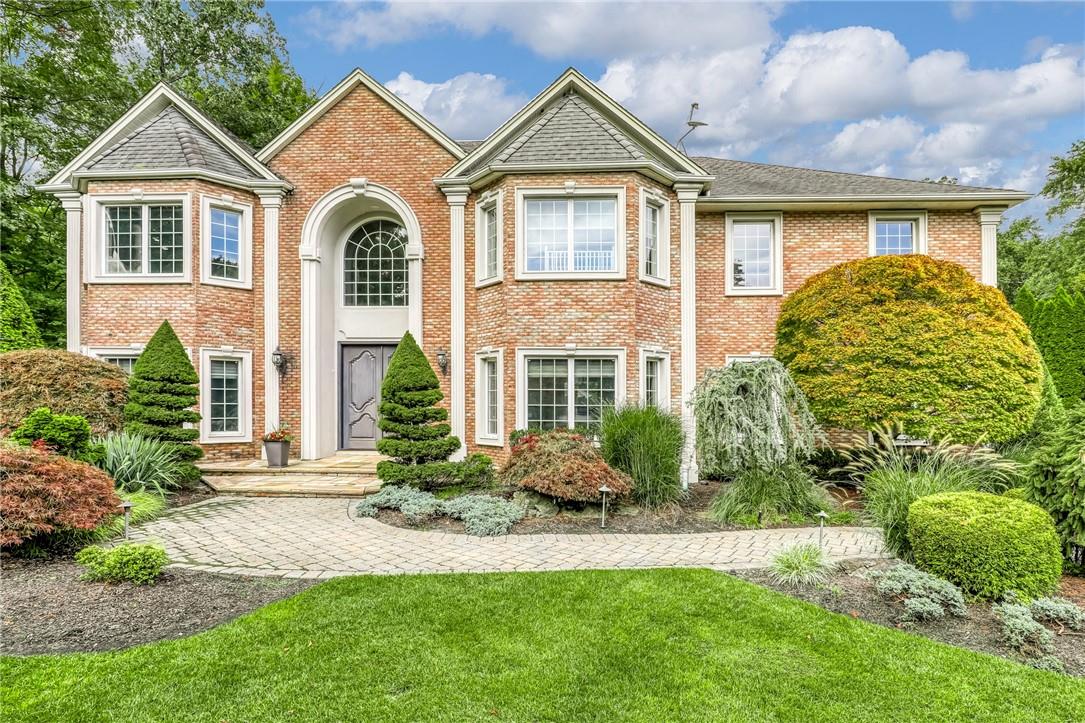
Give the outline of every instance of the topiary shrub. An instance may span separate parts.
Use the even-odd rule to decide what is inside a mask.
[[[90,451],[91,429],[87,420],[80,416],[53,414],[50,409],[43,407],[31,413],[11,434],[11,439],[24,445],[30,445],[39,440],[52,451],[65,456],[85,461]]]
[[[1039,355],[1026,326],[998,289],[980,284],[962,266],[922,255],[876,257],[842,263],[810,278],[784,301],[777,325],[776,358],[783,362],[807,397],[814,415],[824,426],[851,429],[869,429],[886,422],[900,423],[907,434],[919,438],[949,438],[963,443],[1007,441],[1029,431],[1040,404],[1042,375]]]
[[[202,449],[192,443],[199,437],[199,430],[195,426],[185,427],[185,423],[193,425],[200,420],[200,416],[194,409],[198,396],[198,377],[188,356],[168,321],[163,321],[135,363],[129,381],[129,401],[124,410],[126,432],[170,443],[176,452],[180,479],[187,483],[199,482],[200,473],[193,463],[203,455]]]
[[[708,371],[694,390],[693,405],[697,428],[697,452],[701,475],[712,478],[729,477],[740,471],[754,469],[769,469],[805,461],[814,453],[816,440],[821,432],[803,394],[782,364],[773,358],[736,364]]]
[[[29,306],[25,300],[21,291],[4,262],[0,259],[0,353],[15,350],[43,347],[43,342]]]
[[[123,427],[123,409],[127,399],[128,376],[116,366],[77,353],[48,349],[31,349],[0,354],[0,434],[11,431],[36,409],[47,406],[55,414],[78,415],[87,419],[94,434],[102,435]]]
[[[93,530],[118,512],[119,499],[114,490],[113,481],[103,472],[87,464],[34,448],[0,444],[0,546],[16,546],[35,538],[80,530]]]
[[[684,435],[680,418],[655,406],[640,407],[634,405],[604,412],[599,430],[601,454],[608,464],[630,476],[633,482],[632,496],[638,502],[648,507],[656,508],[677,501],[683,494],[680,477],[681,457]]]
[[[589,438],[562,428],[539,432],[530,432],[522,436],[512,448],[509,460],[502,474],[503,481],[507,484],[534,491],[563,503],[581,503],[601,501],[600,487],[607,486],[612,492],[610,499],[624,498],[631,493],[633,485],[629,475],[609,467]]]
[[[168,556],[163,548],[150,544],[123,544],[110,549],[94,546],[85,548],[76,554],[76,562],[85,567],[84,580],[116,583],[126,581],[138,585],[153,584],[169,562]]]
[[[436,405],[443,399],[438,380],[429,362],[411,334],[407,331],[391,357],[382,385],[378,424],[385,436],[377,442],[377,450],[393,459],[378,462],[377,475],[383,482],[392,484],[403,483],[425,489],[436,489],[455,485],[476,486],[487,485],[492,478],[492,464],[486,455],[472,455],[463,462],[448,462],[449,457],[460,448],[462,442],[451,434],[447,410]]]
[[[1054,521],[1066,560],[1073,559],[1075,545],[1085,547],[1085,401],[1070,409],[1060,423],[1043,435],[1030,463],[1024,483],[1028,500],[1046,510]]]
[[[917,567],[951,581],[968,594],[985,599],[1000,599],[1010,590],[1030,598],[1047,595],[1058,585],[1062,570],[1059,541],[1050,517],[1037,506],[1002,496],[978,492],[951,492],[924,497],[912,503],[908,516],[908,534]]]

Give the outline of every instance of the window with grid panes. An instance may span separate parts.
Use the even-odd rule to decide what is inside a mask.
[[[915,221],[905,219],[903,220],[877,220],[875,228],[875,255],[907,255],[915,252]]]
[[[407,236],[406,230],[399,224],[389,220],[379,219],[365,223],[352,234],[345,247],[344,254],[344,306],[394,307],[408,305],[408,263],[406,258]]]
[[[659,279],[662,275],[660,267],[660,229],[661,209],[659,205],[650,202],[645,205],[645,227],[644,274]]]
[[[555,199],[531,198],[525,201],[525,271],[530,272],[612,272],[617,270],[617,201],[611,198]]]
[[[182,204],[129,204],[108,206],[105,210],[105,271],[110,274],[153,275],[182,275],[185,269],[184,241],[185,223]]]
[[[484,387],[486,396],[485,403],[485,423],[486,435],[492,437],[498,436],[500,432],[498,428],[499,421],[498,417],[499,407],[499,384],[496,358],[488,358],[483,360]]]
[[[112,364],[118,367],[127,374],[131,374],[133,368],[138,356],[124,355],[112,355],[101,357],[101,360],[107,363]]]
[[[494,279],[498,275],[499,263],[497,205],[493,204],[483,210],[484,239],[482,279]]]
[[[611,358],[527,358],[526,363],[526,392],[527,426],[531,428],[580,427],[595,427],[601,419],[603,411],[614,407],[616,396],[616,360]]]
[[[214,278],[236,280],[240,279],[241,228],[242,214],[236,211],[212,207],[210,215],[211,254],[210,265],[210,275]]]
[[[653,357],[647,357],[645,360],[644,378],[645,388],[645,398],[643,401],[644,406],[658,406],[660,397],[659,393],[660,375],[660,369],[661,359]]]
[[[771,289],[774,285],[773,273],[774,261],[773,257],[774,237],[773,221],[743,221],[735,220],[733,224],[732,238],[729,240],[732,245],[732,286],[736,288],[763,289]]]
[[[210,432],[240,432],[240,393],[241,359],[211,359],[210,367]]]

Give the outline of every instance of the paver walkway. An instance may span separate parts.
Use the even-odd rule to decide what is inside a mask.
[[[670,567],[706,567],[724,570],[766,566],[775,552],[798,541],[817,541],[817,528],[737,531],[689,534],[537,534],[482,538],[453,533],[404,529],[353,515],[357,500],[318,498],[263,498],[222,496],[173,510],[161,518],[132,530],[133,540],[160,542],[178,567],[248,575],[321,578],[366,573],[400,573]],[[883,552],[879,535],[868,528],[825,528],[825,548],[834,559],[880,556]]]

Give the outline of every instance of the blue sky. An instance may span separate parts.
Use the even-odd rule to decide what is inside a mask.
[[[741,3],[413,3],[268,2],[297,70],[311,86],[326,91],[354,67],[362,67],[457,138],[482,138],[572,64],[669,139],[678,136],[692,100],[702,104],[698,117],[709,123],[687,144],[691,153],[913,178],[953,176],[972,184],[1039,190],[1051,154],[1065,151],[1073,140],[1085,137],[1085,3],[891,2]],[[1021,211],[1042,210],[1036,201]]]

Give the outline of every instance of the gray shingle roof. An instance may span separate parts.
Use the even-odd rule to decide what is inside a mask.
[[[483,156],[463,172],[468,173],[490,164],[545,164],[602,161],[632,161],[655,160],[668,167],[674,165],[649,154],[644,148],[624,133],[575,92],[570,92],[545,110],[538,119],[514,138]]]
[[[715,177],[707,197],[778,196],[826,197],[841,196],[872,195],[901,196],[910,195],[975,194],[980,195],[1003,189],[945,184],[926,181],[916,181],[840,172],[817,170],[705,157],[692,157],[695,161]]]
[[[457,140],[456,143],[465,151],[469,153],[484,142],[480,140]]]
[[[172,104],[128,135],[86,163],[82,169],[95,171],[112,170],[120,171],[189,168],[208,170],[240,178],[255,179],[260,177],[241,162],[232,153],[194,124]]]

